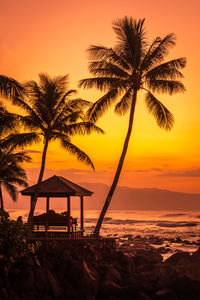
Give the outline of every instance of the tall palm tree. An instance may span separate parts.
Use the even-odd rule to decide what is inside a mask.
[[[27,98],[14,97],[13,104],[17,105],[26,111],[27,115],[20,119],[26,130],[31,130],[22,134],[10,135],[4,143],[4,146],[12,140],[13,144],[20,146],[23,146],[31,144],[35,142],[43,141],[43,151],[40,171],[37,183],[37,190],[33,199],[29,215],[28,222],[31,224],[36,204],[40,185],[43,178],[47,151],[49,143],[57,140],[60,144],[61,147],[77,157],[77,159],[85,163],[94,169],[93,163],[87,154],[81,150],[71,142],[71,137],[78,134],[83,135],[93,133],[91,132],[103,133],[103,131],[92,122],[86,122],[84,119],[84,111],[91,103],[85,100],[79,99],[80,98],[74,99],[69,98],[77,91],[73,90],[67,90],[68,79],[68,75],[51,78],[47,74],[41,73],[39,76],[39,83],[34,81],[30,81],[25,84]]]
[[[80,87],[89,88],[95,87],[102,91],[106,92],[103,96],[90,107],[88,111],[88,119],[95,122],[107,109],[113,102],[118,101],[115,107],[115,112],[120,115],[123,115],[129,111],[129,121],[128,128],[122,151],[113,182],[109,191],[95,229],[94,234],[98,236],[106,212],[108,208],[119,179],[127,150],[131,134],[138,92],[145,91],[145,101],[147,109],[155,118],[159,127],[170,130],[174,123],[174,118],[172,114],[156,97],[153,93],[165,92],[171,95],[178,92],[185,92],[185,87],[178,79],[184,77],[180,71],[186,64],[186,59],[182,57],[180,58],[164,62],[170,48],[175,45],[176,36],[172,33],[162,38],[158,37],[150,44],[147,43],[146,35],[144,29],[144,19],[137,21],[125,16],[123,19],[119,19],[113,23],[113,28],[116,34],[117,42],[113,48],[102,46],[91,46],[88,50],[90,57],[89,71],[95,77],[81,80],[79,84]]]
[[[14,153],[9,151],[1,151],[0,149],[0,208],[4,210],[4,204],[2,191],[2,187],[4,187],[7,191],[11,197],[13,201],[16,201],[17,199],[18,194],[17,185],[20,186],[26,187],[28,186],[26,173],[22,167],[21,164],[25,161],[30,161],[30,157],[24,152],[18,152]]]

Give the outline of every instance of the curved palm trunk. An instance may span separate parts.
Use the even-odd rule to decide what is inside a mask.
[[[4,205],[3,198],[1,184],[0,187],[0,207],[3,211],[4,209]]]
[[[38,176],[37,188],[34,197],[32,201],[30,210],[28,218],[28,223],[31,224],[32,222],[33,217],[35,208],[36,205],[39,192],[40,185],[42,181],[45,167],[46,156],[48,145],[48,139],[45,140],[45,142],[42,157],[41,167],[39,177]]]
[[[137,91],[135,91],[133,95],[133,99],[132,101],[129,119],[129,124],[127,134],[124,143],[122,152],[118,165],[113,182],[111,186],[106,199],[100,215],[94,231],[94,236],[97,237],[99,236],[100,229],[105,215],[111,201],[112,197],[117,185],[121,172],[126,154],[129,142],[130,137],[131,135],[133,122],[135,109],[137,95]]]

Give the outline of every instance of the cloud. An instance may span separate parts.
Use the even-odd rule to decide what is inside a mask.
[[[26,148],[24,152],[29,153],[42,153],[42,151],[34,150],[28,150]]]
[[[194,168],[192,169],[176,170],[166,171],[168,172],[162,172],[161,174],[157,174],[156,176],[165,177],[200,177],[200,168]]]
[[[124,170],[124,172],[130,173],[134,173],[134,172],[138,173],[142,173],[153,172],[151,171],[156,172],[162,172],[162,169],[158,168],[151,168],[147,169],[139,169],[133,170],[127,169],[129,170]]]

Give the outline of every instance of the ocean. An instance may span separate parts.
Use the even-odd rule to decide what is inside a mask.
[[[128,235],[146,237],[148,238],[153,236],[163,238],[167,241],[163,246],[169,245],[173,251],[179,251],[177,250],[193,252],[198,249],[198,243],[200,246],[200,211],[164,211],[156,210],[158,211],[144,210],[122,210],[124,211],[115,210],[113,211],[108,211],[103,222],[101,230],[101,235],[106,237],[111,236],[122,238]],[[86,234],[90,234],[93,230],[97,221],[100,211],[92,210],[86,210],[84,213],[84,225]],[[11,218],[15,219],[19,216],[22,216],[23,220],[27,220],[28,211],[20,210],[11,210],[9,211]],[[74,218],[78,218],[78,225],[79,223],[79,210],[72,210],[71,214]],[[45,211],[40,210],[35,210],[35,216],[42,213]],[[180,240],[180,242],[176,241]]]

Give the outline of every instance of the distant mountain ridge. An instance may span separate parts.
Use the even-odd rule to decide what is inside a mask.
[[[115,192],[109,208],[109,209],[118,210],[118,209],[123,210],[137,209],[150,210],[196,210],[194,209],[200,210],[200,194],[194,194],[177,192],[155,188],[134,188],[128,187],[118,186]],[[81,183],[82,186],[94,192],[93,196],[85,202],[85,207],[88,209],[101,209],[110,186],[100,183]]]

